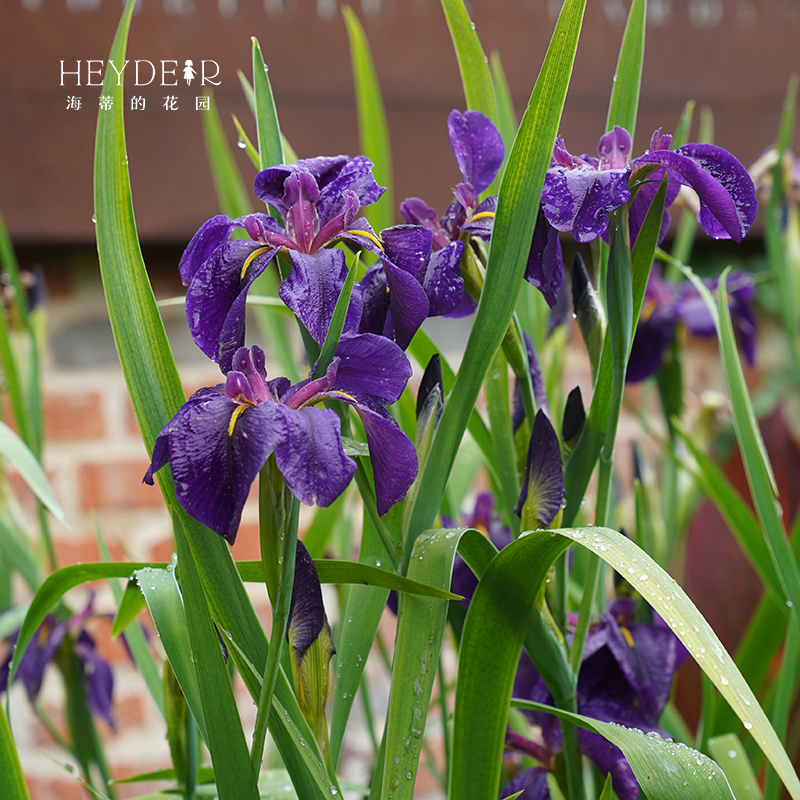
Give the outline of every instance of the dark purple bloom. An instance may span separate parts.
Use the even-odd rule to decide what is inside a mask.
[[[453,189],[456,200],[439,220],[436,212],[417,197],[407,198],[400,206],[400,210],[407,222],[423,225],[433,232],[433,250],[439,250],[458,239],[462,230],[488,241],[491,234],[497,197],[493,196],[479,203],[479,196],[493,181],[502,164],[505,152],[502,138],[489,118],[477,111],[468,110],[463,113],[453,109],[448,117],[448,129],[451,145],[463,180]]]
[[[648,152],[630,161],[631,138],[627,131],[617,126],[601,138],[597,158],[587,156],[575,157],[567,151],[561,138],[557,138],[552,164],[546,175],[541,202],[548,220],[558,230],[572,232],[578,242],[588,242],[606,234],[609,214],[631,200],[632,190],[639,189],[631,207],[632,239],[638,230],[664,171],[668,172],[670,184],[667,195],[667,206],[675,199],[680,184],[694,188],[700,202],[699,222],[707,233],[716,238],[731,238],[740,242],[756,218],[757,202],[753,182],[740,162],[724,149],[711,145],[689,144],[670,151],[671,136],[661,134],[660,128],[653,134]]]
[[[346,275],[344,252],[321,249],[344,236],[380,244],[365,218],[357,216],[361,208],[376,201],[384,191],[372,178],[372,163],[364,157],[318,157],[264,170],[255,179],[255,194],[280,214],[283,225],[266,213],[255,213],[233,220],[221,214],[204,223],[186,248],[179,265],[182,282],[187,285],[186,310],[190,331],[198,346],[226,372],[230,371],[233,355],[244,343],[245,302],[248,290],[282,249],[288,251],[293,266],[289,276],[281,287],[280,296],[319,343],[323,340]],[[344,333],[354,333],[360,316],[360,289],[355,289]],[[249,240],[230,240],[236,228],[244,228]]]
[[[292,670],[297,697],[303,713],[316,730],[325,725],[325,710],[329,686],[329,662],[336,651],[332,642],[330,628],[324,608],[320,582],[312,559],[302,541],[297,541],[294,581],[286,637],[289,644]]]
[[[544,528],[551,524],[560,510],[564,497],[564,484],[560,449],[557,435],[544,409],[540,408],[537,413],[533,425],[526,463],[525,473],[518,502],[513,512],[523,517],[523,525],[534,525],[539,528]]]
[[[65,621],[58,621],[54,615],[47,615],[22,655],[15,678],[24,684],[31,704],[35,704],[42,685],[45,669],[54,659],[69,635],[73,637],[73,648],[81,665],[85,700],[90,712],[113,728],[114,724],[112,712],[113,676],[110,664],[98,652],[93,638],[84,627],[86,620],[93,615],[93,595],[84,610]],[[0,693],[7,690],[12,653],[10,652],[0,668]],[[18,630],[7,641],[14,646],[18,635]]]
[[[343,339],[326,374],[315,380],[308,379],[293,386],[283,377],[267,382],[264,355],[259,347],[238,349],[224,384],[199,390],[183,406],[159,434],[144,481],[152,485],[154,473],[169,461],[176,486],[176,498],[187,512],[233,543],[251,483],[272,454],[292,494],[305,503],[329,506],[345,489],[356,470],[356,463],[343,452],[339,415],[331,409],[313,407],[326,399],[337,399],[354,406],[363,423],[372,461],[378,510],[381,515],[403,497],[418,471],[415,450],[384,406],[397,401],[411,373],[407,358],[391,341],[370,334]]]
[[[668,627],[659,620],[652,624],[634,621],[635,604],[630,598],[618,599],[592,628],[586,641],[577,689],[578,712],[591,718],[660,733],[659,719],[668,700],[674,674],[687,655],[686,650]],[[578,737],[582,752],[590,758],[604,774],[611,774],[614,790],[621,800],[637,800],[638,783],[621,751],[600,735],[579,728]],[[514,689],[515,696],[548,704],[552,702],[545,684],[527,656],[523,654]],[[539,712],[527,712],[532,722],[540,727],[547,751],[552,754],[561,750],[561,735],[557,717]],[[542,793],[540,773],[530,770],[515,778],[514,790],[527,789],[521,798],[547,798],[549,793]],[[505,797],[513,791],[509,783],[500,795]]]
[[[711,315],[702,298],[692,283],[686,280],[678,284],[669,284],[662,279],[654,268],[649,277],[642,312],[633,342],[626,377],[627,382],[638,382],[657,372],[661,365],[664,355],[672,340],[678,323],[682,323],[694,336],[715,336],[716,332]],[[738,271],[730,274],[727,283],[732,322],[747,362],[751,367],[755,361],[757,322],[752,303],[755,293],[754,281],[749,274]],[[710,291],[717,289],[718,278],[703,280]]]
[[[369,269],[360,283],[363,301],[363,308],[359,331],[363,333],[375,333],[394,340],[404,350],[426,317],[445,315],[453,311],[461,302],[464,289],[459,265],[464,244],[459,241],[450,242],[443,249],[432,251],[433,236],[429,229],[420,225],[400,225],[382,231],[383,250],[377,252],[380,261]]]

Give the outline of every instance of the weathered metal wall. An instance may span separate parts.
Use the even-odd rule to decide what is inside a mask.
[[[141,235],[148,240],[184,241],[216,207],[203,147],[196,85],[188,88],[181,78],[184,62],[218,61],[221,83],[215,92],[232,141],[235,136],[229,113],[248,118],[235,70],[250,71],[249,36],[259,37],[269,66],[284,130],[301,156],[357,150],[357,136],[347,39],[337,0],[142,0],[133,22],[128,54],[131,61],[176,60],[178,87],[134,86],[130,77],[126,85],[128,143],[135,203]],[[87,59],[105,60],[121,10],[119,0],[0,0],[0,209],[18,242],[91,241],[91,164],[100,88],[85,86]],[[713,106],[718,140],[749,164],[773,139],[788,75],[800,69],[800,0],[651,0],[640,122],[635,149],[642,150],[655,126],[671,131],[687,98]],[[386,99],[394,147],[397,199],[416,193],[443,210],[458,176],[448,145],[444,118],[451,108],[463,106],[456,63],[438,0],[353,0],[354,7],[366,27]],[[562,130],[572,151],[593,151],[603,128],[607,99],[628,2],[624,0],[590,0]],[[519,109],[523,107],[533,85],[560,5],[559,0],[472,0],[471,11],[486,51],[499,50]],[[69,72],[81,61],[81,87],[67,74],[61,87],[61,60]],[[239,162],[249,182],[253,171],[242,153]],[[144,109],[129,110],[133,96],[145,98]],[[167,110],[163,105],[167,96],[177,98],[177,110]]]

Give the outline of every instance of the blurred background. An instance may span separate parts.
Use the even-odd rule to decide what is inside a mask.
[[[140,485],[148,462],[127,397],[106,315],[94,246],[92,179],[94,131],[100,107],[101,87],[87,85],[89,60],[96,71],[104,65],[122,9],[121,0],[0,0],[0,208],[23,270],[41,264],[49,287],[48,330],[45,368],[47,471],[72,526],[53,526],[60,564],[98,560],[92,513],[120,558],[168,560],[172,551],[170,527],[158,491]],[[240,148],[230,114],[236,114],[254,139],[254,129],[236,73],[251,74],[251,35],[259,39],[271,79],[283,131],[300,157],[358,152],[358,136],[348,43],[339,0],[139,0],[127,48],[129,61],[175,62],[177,86],[135,86],[130,74],[125,89],[127,143],[135,211],[146,262],[159,298],[182,293],[176,267],[182,250],[197,228],[218,210],[204,146],[196,78],[188,87],[181,74],[188,59],[199,73],[203,60],[220,65],[214,97],[244,180],[250,186],[256,172]],[[789,74],[800,71],[800,0],[650,0],[641,105],[633,154],[643,153],[655,128],[673,131],[687,99],[713,110],[715,140],[748,166],[774,141]],[[394,158],[395,201],[414,194],[442,212],[451,201],[451,189],[460,179],[447,137],[446,118],[450,109],[465,107],[457,65],[439,0],[353,0],[352,7],[366,29],[386,103]],[[629,3],[625,0],[590,0],[561,129],[570,151],[594,153],[602,133],[617,54]],[[526,106],[561,5],[560,0],[474,0],[467,4],[486,52],[499,53],[519,115]],[[109,756],[118,775],[165,766],[169,754],[149,698],[119,648],[108,653],[116,662],[118,735],[111,740]],[[38,751],[55,748],[45,731],[23,724],[23,760],[36,797],[80,798],[83,790]],[[188,392],[219,380],[219,374],[190,341],[181,307],[164,308],[165,322]],[[238,558],[258,558],[254,516],[250,510],[233,553]],[[715,347],[700,352],[700,380],[720,383]],[[757,227],[735,258],[763,252]],[[728,565],[722,577],[736,575],[741,597],[751,576]],[[735,642],[737,621],[711,620],[720,632],[730,623],[728,645]],[[774,435],[788,447],[785,427]],[[28,719],[20,700],[16,719]],[[755,603],[757,587],[744,605]]]

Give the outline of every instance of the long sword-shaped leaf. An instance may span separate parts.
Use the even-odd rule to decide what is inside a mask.
[[[165,568],[145,568],[137,570],[134,574],[138,587],[137,591],[144,597],[159,638],[203,739],[208,743],[208,737],[193,659],[191,642],[187,631],[183,600],[176,581],[173,567]]]
[[[5,423],[0,422],[0,454],[18,471],[20,475],[35,494],[54,516],[63,522],[67,522],[64,513],[54,495],[44,472],[36,458],[22,439]]]
[[[669,625],[730,705],[774,767],[792,798],[800,799],[800,782],[781,743],[749,686],[709,625],[679,585],[653,560],[622,534],[606,528],[595,527],[584,529],[559,529],[556,533],[569,538],[596,553],[622,575],[648,602]],[[534,536],[550,535],[546,532],[530,534]]]
[[[202,706],[207,741],[215,773],[215,780],[220,800],[260,800],[256,772],[251,768],[248,748],[218,636],[209,612],[206,598],[180,521],[173,515],[182,585],[185,596],[184,611],[191,647],[192,659]]]
[[[8,800],[31,800],[24,777],[13,737],[4,710],[0,704],[0,775],[2,775],[3,795]]]
[[[475,320],[456,381],[435,436],[433,450],[436,456],[427,459],[420,478],[420,490],[415,497],[406,534],[406,560],[410,557],[415,537],[433,523],[462,436],[472,413],[484,376],[504,336],[516,305],[528,256],[545,173],[549,165],[572,69],[586,0],[566,0],[509,158],[501,185],[486,277]]]
[[[253,37],[253,84],[260,165],[262,170],[284,162],[284,154],[277,112],[267,71],[258,41]]]
[[[377,183],[387,189],[380,199],[364,211],[375,230],[380,231],[392,225],[394,216],[391,146],[385,108],[371,52],[363,27],[350,7],[346,5],[342,10],[348,34],[357,103],[360,148],[360,152],[374,163],[373,175]]]
[[[607,117],[606,130],[611,130],[616,124],[628,130],[633,140],[637,117],[644,53],[645,38],[646,0],[632,0],[618,59]]]
[[[447,601],[407,595],[401,600],[390,698],[385,737],[385,755],[382,797],[393,797],[397,800],[410,799],[414,796],[415,781],[427,716],[427,711],[436,671],[447,614]],[[439,529],[425,533],[416,540],[408,576],[444,588],[449,586],[456,552],[463,539],[464,546],[479,553],[488,540],[472,529]],[[479,797],[471,793],[451,796]]]
[[[682,743],[663,739],[657,734],[646,735],[641,730],[599,720],[557,709],[540,703],[515,699],[512,704],[518,707],[550,713],[602,736],[621,749],[646,795],[649,800],[685,800],[688,796],[695,800],[735,800],[724,771],[716,762],[694,749]]]
[[[465,6],[463,0],[441,0],[442,6],[457,56],[467,107],[482,113],[497,124],[497,111],[493,84],[486,56]]]
[[[691,271],[686,271],[708,306],[717,327],[724,372],[732,407],[734,426],[754,503],[787,603],[800,622],[800,570],[788,543],[779,511],[775,479],[747,389],[738,353],[730,315],[726,285],[728,269],[720,276],[718,304],[714,302],[708,290]]]
[[[95,203],[99,258],[111,323],[130,397],[147,449],[152,450],[157,435],[185,399],[141,255],[133,214],[124,135],[122,90],[112,68],[108,71],[103,93],[114,97],[113,108],[99,114],[95,162]],[[249,691],[257,698],[260,688],[257,677],[266,662],[267,641],[224,540],[190,518],[176,504],[172,479],[166,467],[157,476],[166,500],[182,517],[182,523],[189,533],[189,545],[212,612],[219,625],[233,638],[243,656],[255,670],[255,678],[242,660],[238,662]],[[280,676],[270,721],[273,736],[299,793],[308,798],[332,796],[324,768],[302,743],[314,739],[286,680]],[[112,47],[110,59],[122,64],[134,2],[128,3]]]

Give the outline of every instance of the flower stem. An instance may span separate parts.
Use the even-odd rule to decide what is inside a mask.
[[[251,754],[251,765],[257,775],[262,761],[270,708],[280,664],[282,648],[286,633],[293,588],[299,516],[299,502],[286,487],[270,459],[260,475],[260,531],[262,564],[268,589],[274,575],[274,561],[277,552],[278,572],[277,584],[270,594],[273,605],[272,629],[257,711]],[[263,501],[273,499],[272,514]]]

